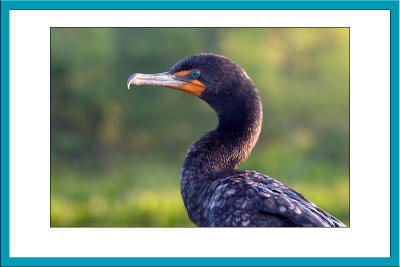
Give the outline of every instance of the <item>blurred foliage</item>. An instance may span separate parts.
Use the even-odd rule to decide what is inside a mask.
[[[215,114],[207,104],[196,97],[174,90],[152,86],[135,87],[129,92],[126,88],[126,79],[134,72],[151,73],[164,72],[183,57],[202,52],[217,53],[228,57],[243,67],[259,89],[264,104],[264,125],[258,144],[249,158],[239,168],[256,170],[276,178],[302,194],[349,225],[349,29],[343,28],[51,28],[51,226],[194,226],[186,214],[180,194],[179,175],[188,148],[204,133],[215,128],[217,122]]]

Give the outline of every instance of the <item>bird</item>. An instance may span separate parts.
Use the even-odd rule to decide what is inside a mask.
[[[196,142],[189,149],[182,168],[180,178],[181,194],[188,216],[195,225],[202,227],[347,227],[342,222],[320,208],[297,192],[273,178],[252,170],[237,170],[238,165],[247,158],[257,142],[261,129],[263,116],[261,99],[258,90],[249,76],[240,66],[228,58],[220,55],[205,53],[201,53],[184,58],[176,63],[166,72],[154,74],[133,73],[128,79],[127,86],[144,84],[161,86],[182,91],[198,97],[206,102],[216,112],[218,119],[217,127],[213,130],[206,133]]]

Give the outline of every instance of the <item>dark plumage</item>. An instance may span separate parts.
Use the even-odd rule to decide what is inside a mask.
[[[184,59],[175,64],[168,72],[154,75],[134,74],[128,79],[128,84],[149,84],[160,85],[184,91],[198,96],[209,104],[216,112],[218,116],[218,125],[216,129],[207,133],[190,148],[186,157],[181,174],[181,190],[184,203],[190,219],[199,226],[262,226],[277,227],[300,226],[335,227],[345,227],[345,225],[307,200],[303,196],[272,178],[251,170],[236,170],[237,166],[247,158],[257,141],[261,129],[262,119],[262,104],[257,90],[253,83],[244,70],[226,57],[209,54],[199,54]]]

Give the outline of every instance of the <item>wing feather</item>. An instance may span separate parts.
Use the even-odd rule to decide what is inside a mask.
[[[334,217],[320,209],[314,204],[306,199],[300,194],[272,178],[262,174],[252,171],[237,171],[236,173],[221,180],[217,180],[212,186],[213,193],[208,201],[204,203],[204,218],[211,222],[209,226],[273,226],[277,227],[284,226],[323,227],[347,227]]]

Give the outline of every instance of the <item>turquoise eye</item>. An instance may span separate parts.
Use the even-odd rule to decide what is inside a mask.
[[[200,72],[196,70],[193,70],[190,75],[191,77],[195,79],[199,78],[200,74]]]

